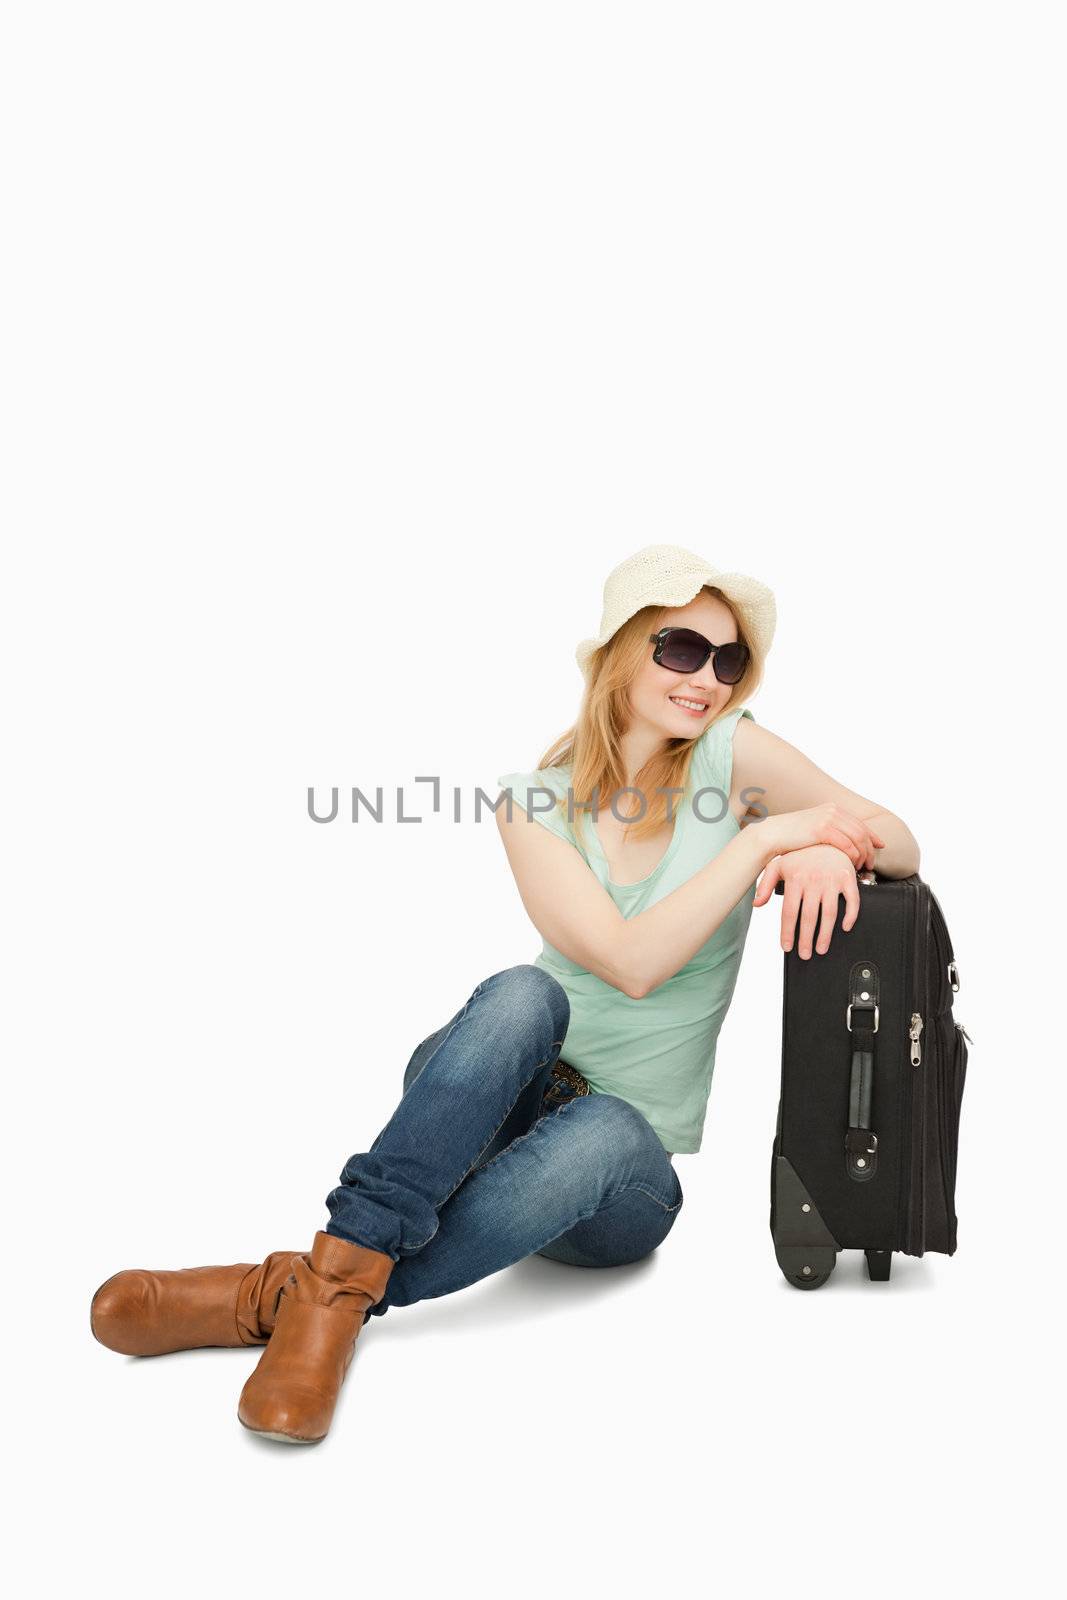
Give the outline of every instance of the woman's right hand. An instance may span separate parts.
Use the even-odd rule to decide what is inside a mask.
[[[866,822],[834,803],[828,802],[807,809],[767,816],[757,827],[768,830],[763,841],[771,846],[770,856],[821,844],[833,845],[845,852],[857,870],[873,867],[875,850],[885,847],[885,840],[872,830]]]

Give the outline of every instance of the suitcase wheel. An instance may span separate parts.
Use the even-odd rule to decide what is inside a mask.
[[[793,1286],[800,1289],[814,1289],[822,1286],[828,1279],[829,1273],[817,1273],[813,1271],[810,1276],[790,1273],[783,1273],[787,1281]]]
[[[780,1247],[777,1253],[780,1267],[786,1280],[791,1286],[802,1289],[815,1289],[827,1282],[836,1264],[836,1250],[821,1246]]]
[[[865,1253],[868,1277],[873,1281],[889,1281],[891,1271],[892,1251],[867,1249]]]

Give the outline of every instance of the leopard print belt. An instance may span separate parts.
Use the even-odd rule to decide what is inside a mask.
[[[590,1086],[582,1074],[574,1067],[562,1060],[557,1060],[552,1069],[551,1080],[542,1099],[551,1100],[581,1096],[590,1094]],[[565,1093],[569,1088],[570,1094]]]

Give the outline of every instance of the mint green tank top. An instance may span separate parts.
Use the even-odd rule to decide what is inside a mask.
[[[567,958],[546,941],[534,963],[557,978],[570,1000],[570,1021],[560,1057],[581,1071],[593,1093],[613,1093],[643,1112],[668,1153],[694,1153],[700,1149],[719,1032],[733,993],[750,922],[756,880],[727,917],[684,967],[641,1000],[635,1000]],[[571,769],[567,766],[504,774],[496,779],[531,816],[577,849],[626,918],[631,918],[678,888],[717,855],[740,830],[728,806],[732,775],[734,729],[742,716],[755,720],[747,706],[732,707],[706,729],[694,747],[686,795],[675,797],[675,829],[664,857],[647,877],[627,886],[614,883],[591,816],[577,812],[573,828],[564,809],[536,810],[549,804],[547,794],[566,795]]]

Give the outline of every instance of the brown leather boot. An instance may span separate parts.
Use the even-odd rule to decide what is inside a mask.
[[[269,1254],[262,1263],[199,1267],[158,1271],[127,1269],[106,1280],[94,1294],[90,1314],[91,1330],[96,1339],[110,1349],[129,1355],[148,1356],[201,1347],[232,1347],[267,1344],[274,1326],[276,1305],[296,1251],[280,1251]]]
[[[382,1298],[395,1261],[388,1255],[318,1231],[311,1252],[293,1257],[292,1272],[279,1299],[274,1334],[239,1397],[238,1417],[244,1426],[264,1436],[284,1442],[319,1442],[329,1430],[337,1399],[355,1350],[356,1340],[369,1308]]]

